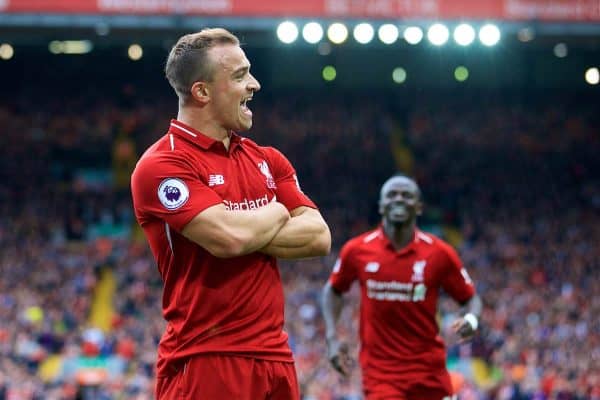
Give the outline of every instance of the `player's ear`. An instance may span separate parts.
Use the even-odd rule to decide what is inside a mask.
[[[202,105],[207,104],[210,100],[210,91],[206,82],[200,81],[195,81],[190,89],[190,93],[193,98]]]
[[[384,212],[384,207],[383,203],[380,198],[380,200],[378,202],[378,210],[379,214],[383,216]]]
[[[420,199],[416,205],[416,215],[418,216],[422,215],[423,209],[423,203]]]

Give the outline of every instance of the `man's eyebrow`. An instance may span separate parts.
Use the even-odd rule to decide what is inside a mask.
[[[247,66],[240,67],[233,71],[232,75],[237,75],[239,74],[248,72],[250,68],[250,65],[245,65]]]

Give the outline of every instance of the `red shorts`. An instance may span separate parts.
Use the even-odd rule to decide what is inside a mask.
[[[411,377],[394,377],[384,381],[366,377],[363,377],[363,385],[366,400],[411,400],[415,399],[422,400],[455,400],[457,396],[454,396],[450,377],[446,370],[440,370],[427,374],[411,375]]]
[[[156,399],[161,400],[182,399],[209,400],[300,400],[299,388],[294,363],[271,361],[236,356],[205,354],[192,357],[181,363],[179,368],[169,376],[158,376],[156,384]]]

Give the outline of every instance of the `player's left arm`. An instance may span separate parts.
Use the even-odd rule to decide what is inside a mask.
[[[279,258],[301,258],[323,256],[330,252],[331,242],[330,230],[317,207],[302,191],[294,168],[287,158],[280,152],[272,147],[263,148],[265,156],[268,160],[269,167],[276,185],[275,193],[278,201],[285,205],[288,209],[291,217],[276,235],[269,244],[259,251]]]
[[[331,243],[331,235],[328,227],[326,223],[318,210],[304,206],[300,206],[290,212],[291,217],[275,236],[270,243],[261,250],[261,252],[280,258],[300,258],[321,256],[329,254]]]
[[[447,270],[443,284],[444,290],[451,296],[461,305],[462,317],[455,320],[452,324],[452,329],[460,338],[460,342],[469,340],[477,331],[482,310],[482,303],[481,298],[476,294],[474,283],[469,275],[456,251],[447,244],[445,254],[447,258]]]
[[[467,302],[462,305],[463,316],[455,320],[452,324],[453,331],[460,337],[460,341],[465,341],[470,339],[475,333],[479,325],[479,319],[481,315],[482,307],[482,302],[480,297],[475,293]]]

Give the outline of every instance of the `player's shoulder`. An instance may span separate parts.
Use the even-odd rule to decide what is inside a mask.
[[[379,227],[374,229],[370,230],[358,235],[351,238],[343,244],[343,251],[350,252],[362,249],[367,248],[373,245],[375,241],[380,240],[382,236],[382,232]]]
[[[437,248],[444,248],[450,245],[441,238],[434,234],[429,232],[425,232],[419,229],[415,230],[415,239],[419,245],[422,245],[426,247]]]
[[[257,148],[265,147],[258,144],[254,141],[251,139],[247,137],[238,135],[236,134],[239,138],[240,143],[245,147],[259,149]]]
[[[171,164],[188,165],[191,154],[182,147],[172,149],[168,143],[168,138],[165,136],[158,140],[146,149],[137,162],[132,175],[135,176],[144,175],[148,173],[153,173],[161,170],[167,164]]]
[[[434,234],[417,230],[416,235],[416,240],[418,241],[419,247],[423,250],[442,255],[449,257],[455,257],[457,253],[453,246],[441,238]]]
[[[260,145],[248,138],[243,137],[241,140],[245,148],[251,151],[253,151],[261,154],[265,157],[269,159],[284,157],[283,153],[276,148],[272,146],[266,146]]]

